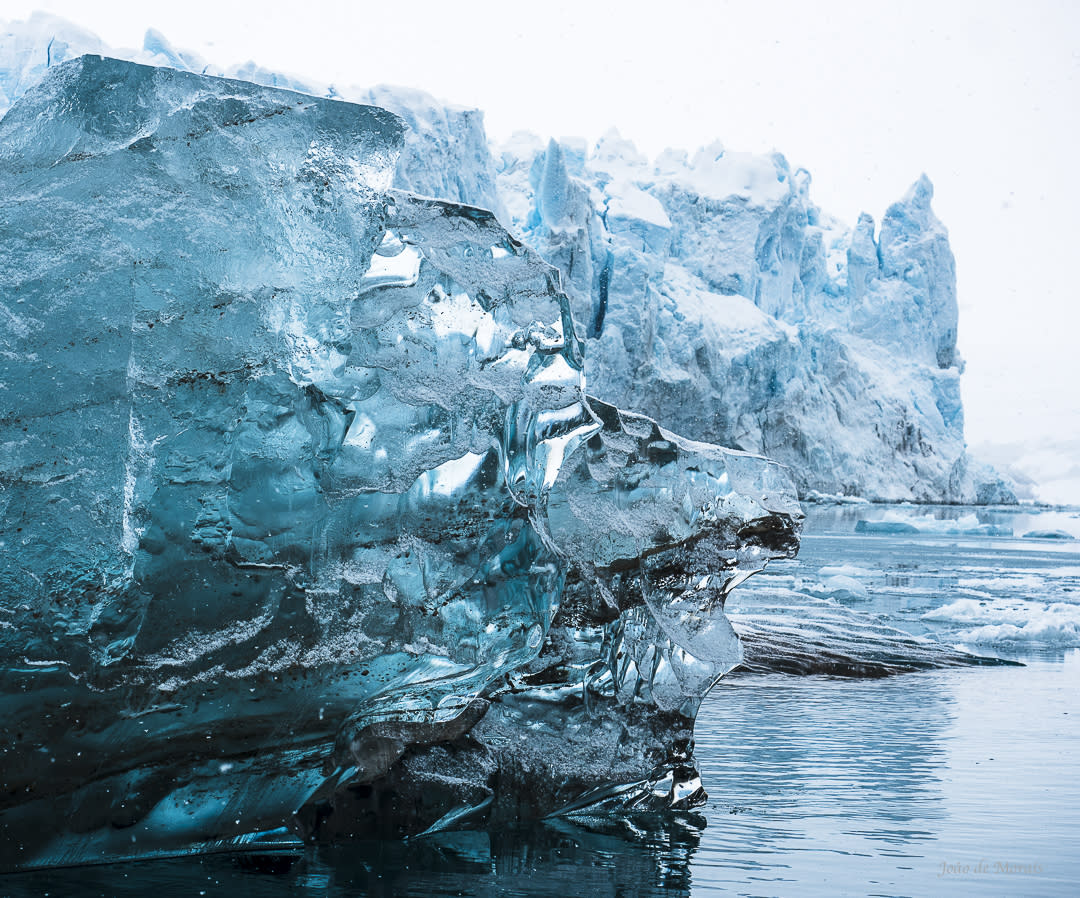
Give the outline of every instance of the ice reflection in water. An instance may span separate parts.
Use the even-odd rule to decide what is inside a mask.
[[[410,842],[366,842],[281,855],[207,856],[68,870],[54,870],[9,876],[3,886],[15,886],[10,895],[66,894],[71,889],[81,895],[142,896],[158,888],[184,894],[284,896],[290,895],[389,896],[523,896],[673,898],[692,895],[691,861],[706,820],[691,813],[628,823],[555,821],[516,831],[443,833],[437,837]]]
[[[696,879],[733,885],[745,879],[736,871],[755,871],[755,879],[776,883],[801,881],[795,870],[845,868],[853,857],[872,858],[895,857],[898,864],[924,856],[947,814],[940,776],[948,758],[943,736],[955,719],[954,703],[934,676],[911,674],[901,678],[863,681],[777,675],[737,677],[717,688],[700,711],[698,745],[711,795],[710,822],[696,866],[713,871]]]
[[[1027,667],[977,668],[913,673],[884,680],[855,681],[821,677],[794,678],[778,675],[735,677],[718,688],[703,706],[698,719],[698,743],[703,777],[713,797],[706,810],[709,823],[692,868],[696,896],[730,888],[736,894],[913,894],[1070,895],[1080,875],[1080,772],[1074,748],[1080,738],[1080,652],[1072,649],[1062,663],[1030,658]],[[1042,872],[1007,874],[994,865],[1038,867]],[[943,865],[970,868],[967,873],[942,873]]]

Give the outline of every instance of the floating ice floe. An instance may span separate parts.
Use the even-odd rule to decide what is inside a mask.
[[[859,519],[854,530],[858,533],[899,535],[907,534],[966,535],[989,536],[1013,536],[1013,529],[1004,525],[980,521],[976,513],[972,512],[953,519],[939,519],[923,514],[907,514],[889,509],[881,517],[873,519]]]
[[[981,645],[997,645],[1020,644],[1058,646],[1080,646],[1080,605],[1060,602],[1049,603],[1017,598],[996,598],[983,600],[964,598],[924,614],[922,618],[927,621],[969,625],[949,633],[949,639],[962,644]]]

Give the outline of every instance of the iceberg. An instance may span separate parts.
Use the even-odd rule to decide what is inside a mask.
[[[792,467],[801,496],[865,497],[877,501],[1016,504],[1010,481],[968,455],[964,441],[955,264],[945,228],[932,210],[933,186],[924,174],[877,224],[865,214],[852,229],[817,207],[810,197],[811,176],[778,154],[763,156],[729,151],[717,143],[689,156],[672,150],[651,161],[613,131],[592,148],[580,139],[543,140],[526,133],[490,146],[476,120],[419,92],[381,87],[378,100],[410,121],[408,163],[398,168],[395,186],[494,208],[508,229],[559,269],[584,343],[589,391],[618,407],[634,409],[680,432],[776,458]],[[455,155],[448,174],[448,146]]]
[[[1058,529],[1038,529],[1023,533],[1021,538],[1030,539],[1071,540],[1075,540],[1077,538],[1065,530]]]
[[[761,456],[686,439],[584,392],[587,344],[558,272],[481,208],[395,188],[407,139],[403,120],[389,110],[89,54],[49,67],[0,120],[0,459],[0,705],[8,734],[0,809],[0,870],[377,835],[411,836],[526,817],[690,808],[705,800],[693,757],[693,720],[705,692],[741,659],[740,643],[723,612],[727,593],[770,560],[795,554],[802,517],[788,469]],[[649,204],[628,189],[626,214]]]

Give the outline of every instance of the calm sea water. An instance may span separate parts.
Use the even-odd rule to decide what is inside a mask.
[[[894,628],[987,655],[1023,662],[1021,666],[953,667],[873,679],[770,673],[737,673],[721,682],[706,701],[697,720],[697,755],[711,800],[699,812],[662,820],[550,824],[514,832],[454,834],[426,843],[356,845],[295,855],[191,858],[0,877],[0,895],[406,895],[549,896],[860,895],[1080,895],[1080,541],[1048,538],[1050,530],[1080,537],[1080,513],[867,506],[811,507],[800,559],[775,566],[737,590],[728,606],[735,624],[816,628],[827,636],[837,628]]]

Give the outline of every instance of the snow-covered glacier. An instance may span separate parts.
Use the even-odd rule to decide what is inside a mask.
[[[224,71],[172,46],[152,30],[141,48],[115,54],[142,62],[230,77],[383,107],[400,115],[408,125],[394,184],[403,189],[491,210],[507,228],[560,270],[586,352],[589,391],[607,402],[648,415],[676,431],[773,457],[791,466],[801,495],[865,496],[870,499],[992,503],[1016,501],[1010,483],[965,453],[954,261],[945,228],[932,212],[932,183],[923,175],[877,225],[864,214],[852,229],[820,210],[810,198],[810,174],[790,166],[783,156],[742,154],[714,144],[691,155],[671,150],[650,161],[613,132],[591,148],[579,140],[548,141],[524,133],[499,146],[489,146],[480,111],[448,106],[417,90],[319,85],[247,64]],[[80,52],[103,52],[98,38],[60,20],[40,13],[0,35],[0,109],[58,61]]]
[[[762,457],[681,438],[644,417],[584,395],[585,342],[557,271],[503,228],[490,212],[393,188],[406,125],[384,109],[92,55],[51,66],[0,120],[0,468],[0,703],[6,730],[0,796],[0,869],[65,864],[356,835],[405,835],[527,816],[692,807],[705,800],[693,757],[693,720],[706,691],[741,659],[740,643],[723,612],[727,592],[769,560],[795,553],[802,516],[787,469]]]
[[[964,447],[954,263],[944,228],[931,211],[932,186],[924,175],[886,213],[878,230],[866,214],[851,231],[815,207],[809,196],[810,174],[792,168],[781,155],[757,156],[732,152],[717,144],[688,155],[670,152],[651,162],[614,133],[589,151],[580,143],[540,142],[523,135],[496,151],[497,180],[514,229],[559,268],[591,345],[588,381],[595,394],[710,440],[767,454],[791,465],[803,494],[859,495],[877,499],[966,502],[1010,501],[1010,490],[993,473],[969,462]]]

